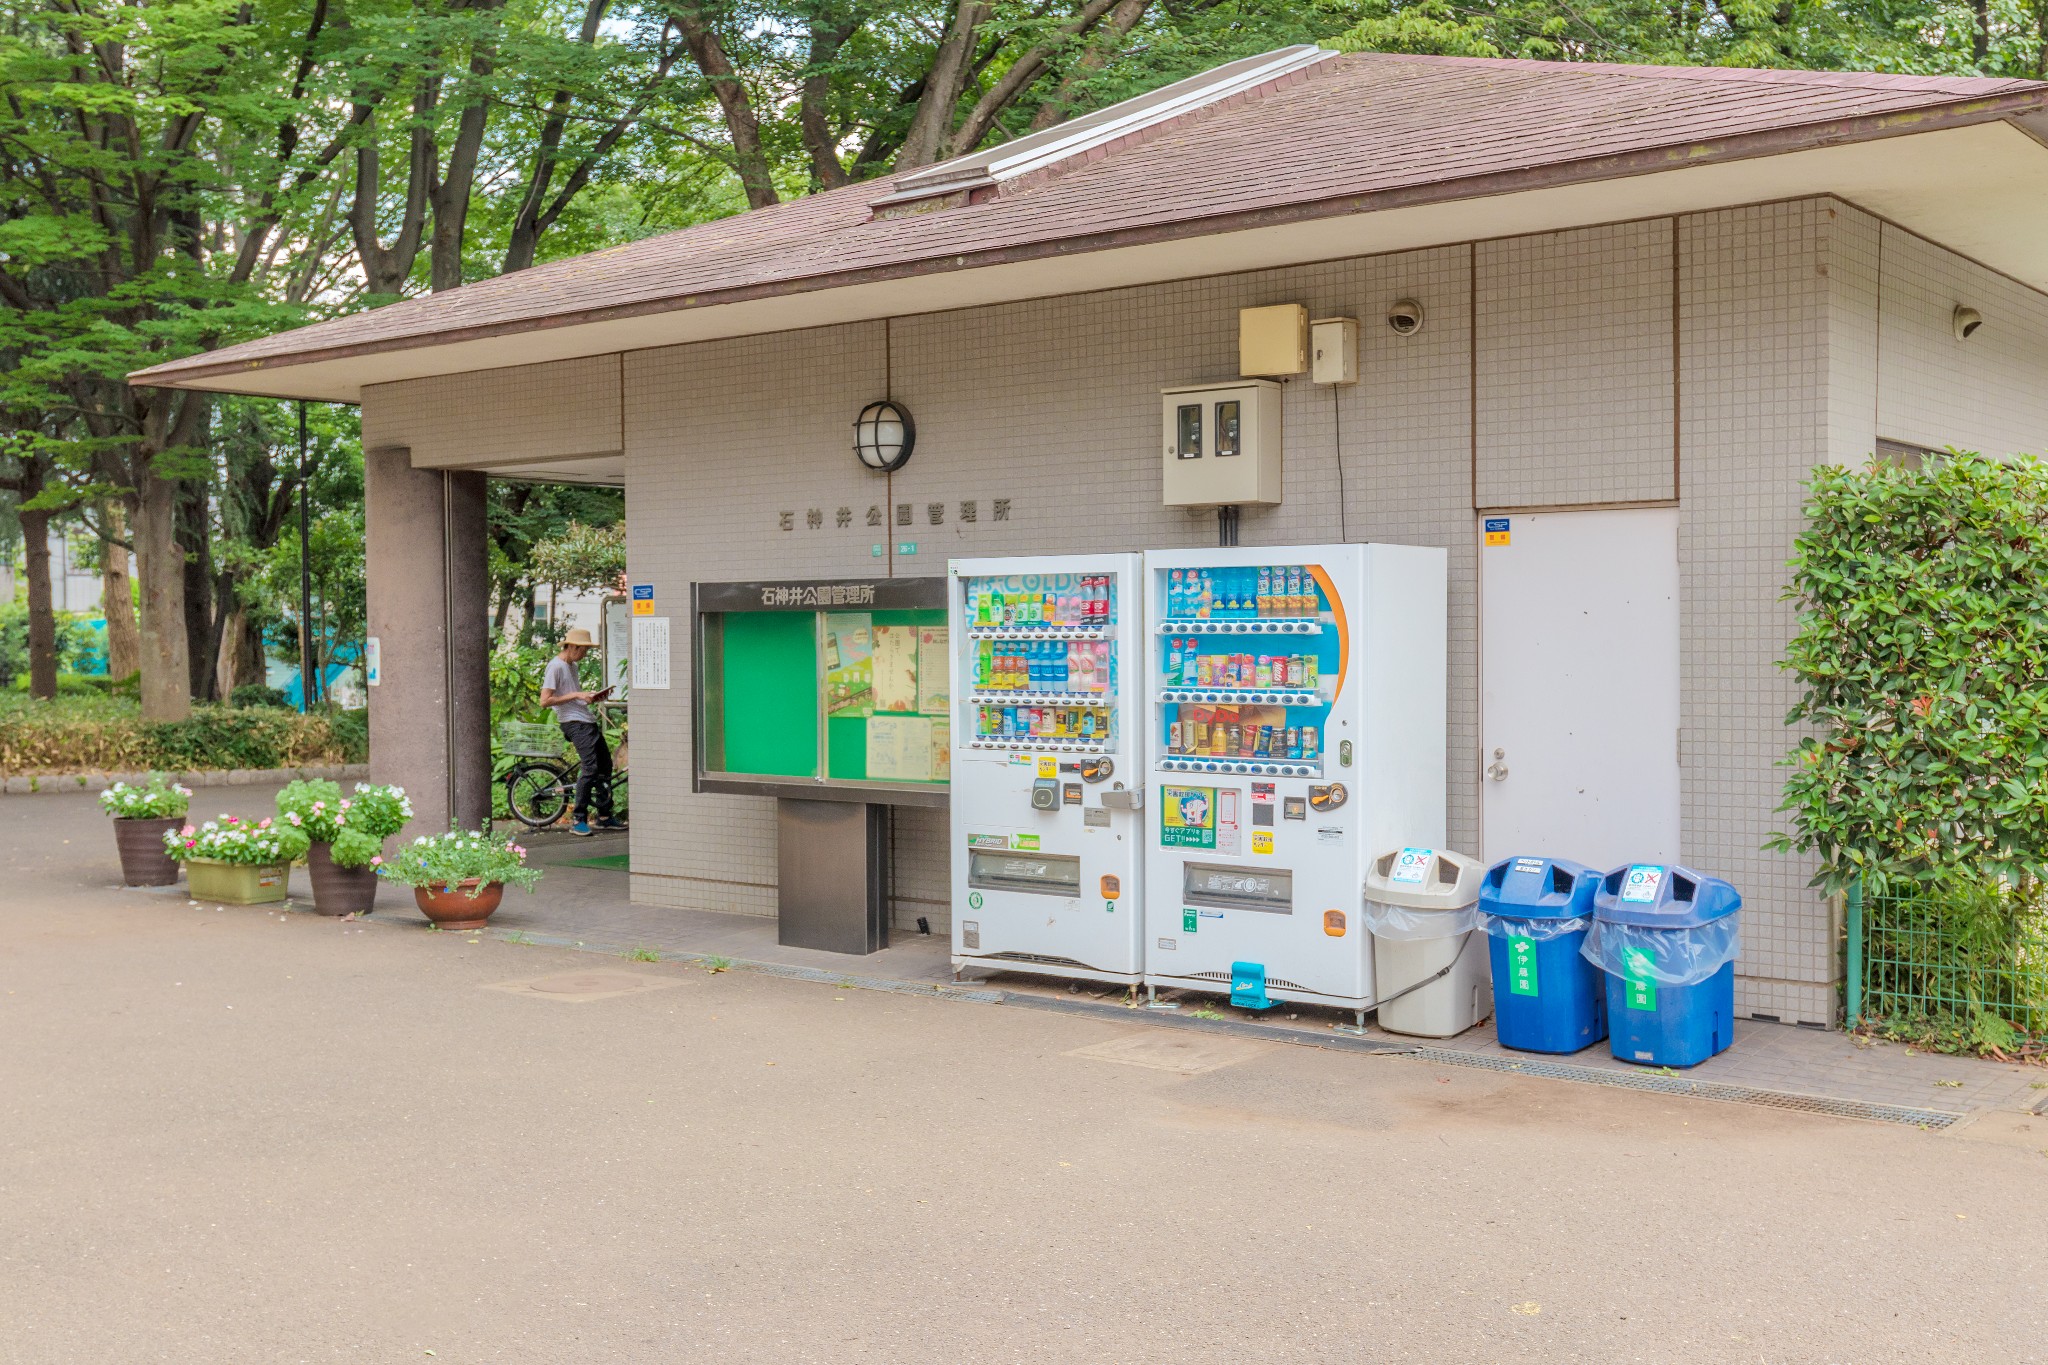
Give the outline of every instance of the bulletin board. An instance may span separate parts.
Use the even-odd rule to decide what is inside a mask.
[[[694,689],[696,790],[943,806],[947,796],[951,747],[945,579],[944,578],[695,584],[692,590],[697,685]]]

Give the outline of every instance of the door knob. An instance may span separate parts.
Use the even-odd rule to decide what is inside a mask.
[[[1496,748],[1493,752],[1494,762],[1489,765],[1486,770],[1488,776],[1496,782],[1504,780],[1509,775],[1509,770],[1502,760],[1506,757],[1502,748]]]

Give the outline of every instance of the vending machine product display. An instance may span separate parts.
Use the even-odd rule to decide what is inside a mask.
[[[1135,984],[1143,971],[1144,726],[1138,697],[1143,619],[1140,558],[1135,555],[960,560],[949,565],[954,753],[951,766],[953,965]]]
[[[1160,551],[1147,553],[1147,681],[1153,812],[1147,821],[1147,984],[1230,993],[1236,1003],[1259,1007],[1284,999],[1367,1011],[1374,1002],[1373,944],[1358,915],[1368,858],[1389,847],[1442,845],[1445,833],[1447,558],[1443,549],[1378,544]]]

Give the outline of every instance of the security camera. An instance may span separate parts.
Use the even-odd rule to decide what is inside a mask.
[[[1403,299],[1392,305],[1388,313],[1388,324],[1396,334],[1404,336],[1413,335],[1421,329],[1424,321],[1424,311],[1421,304],[1411,299]]]
[[[1966,340],[1983,324],[1983,317],[1979,311],[1970,307],[1957,306],[1952,315],[1952,329],[1957,341]]]

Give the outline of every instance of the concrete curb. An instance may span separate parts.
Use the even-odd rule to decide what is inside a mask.
[[[182,774],[180,781],[193,788],[281,784],[294,780],[332,780],[337,782],[368,780],[368,764],[306,766],[274,770],[212,770]],[[138,783],[149,775],[141,772],[19,775],[6,777],[0,789],[11,796],[103,791],[115,782]]]

